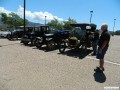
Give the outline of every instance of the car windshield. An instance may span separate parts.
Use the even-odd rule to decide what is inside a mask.
[[[37,26],[34,31],[36,32],[40,30],[39,29]]]
[[[48,31],[49,29],[49,28],[45,26],[46,27],[41,27],[41,30],[44,31]]]
[[[80,35],[84,35],[85,34],[85,30],[83,30],[79,27],[75,27],[75,29],[73,31],[74,34]]]
[[[79,27],[74,27],[74,30],[81,30],[81,28]]]
[[[85,30],[81,30],[81,28],[79,27],[75,27],[73,31],[71,32],[71,36],[76,36],[74,37],[80,38],[84,36],[86,32]]]

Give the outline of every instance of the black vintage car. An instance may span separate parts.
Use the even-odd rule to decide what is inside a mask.
[[[39,48],[40,48],[44,45],[46,45],[48,50],[53,50],[57,47],[55,46],[59,46],[59,43],[63,40],[64,40],[69,37],[69,31],[61,30],[56,30],[58,31],[53,31],[48,34],[43,34],[43,36],[41,37],[37,37],[36,42],[36,47]]]
[[[31,43],[31,45],[35,45],[36,41],[36,38],[39,37],[44,37],[42,36],[46,33],[49,33],[50,30],[48,26],[42,25],[43,26],[31,27],[32,31],[33,32],[29,32],[24,35],[21,40],[21,44],[22,43],[26,45],[29,45],[27,44]],[[29,29],[29,28],[28,27],[28,29]]]
[[[71,26],[75,27],[73,31],[72,30],[68,39],[64,40],[60,43],[59,48],[60,53],[63,53],[64,52],[66,48],[75,49],[81,48],[82,50],[82,51],[86,52],[87,48],[87,47],[91,47],[92,45],[93,40],[94,36],[93,32],[94,33],[95,32],[97,25],[92,23],[79,23],[75,24],[71,24]]]
[[[25,33],[32,32],[31,29],[28,30],[27,28],[32,28],[28,26],[26,27],[26,32],[24,31],[24,27],[22,26],[18,26],[18,28],[17,26],[15,30],[11,30],[10,32],[11,33],[7,35],[7,39],[10,40],[18,40],[18,38],[22,38],[22,37]]]
[[[9,31],[11,32],[7,35],[7,39],[10,40],[18,40],[16,39],[21,38],[24,33],[25,32],[21,29],[15,29],[17,30]]]

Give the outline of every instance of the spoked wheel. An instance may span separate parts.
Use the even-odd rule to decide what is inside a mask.
[[[29,41],[25,41],[23,40],[28,38],[29,37],[25,35],[25,36],[22,37],[21,42],[22,43],[25,45],[28,45]]]
[[[9,40],[13,40],[11,38],[11,35],[7,35],[7,39]]]
[[[66,43],[63,41],[59,43],[59,51],[60,53],[64,53],[66,48]]]
[[[18,36],[16,35],[15,34],[12,38],[12,40],[18,40]]]
[[[32,39],[34,40],[31,40],[31,44],[32,46],[36,45],[36,39]]]
[[[25,41],[27,42],[23,42],[24,45],[28,45],[29,42]]]
[[[81,50],[83,54],[86,54],[87,50],[87,46],[88,45],[84,44],[81,46]]]
[[[35,42],[35,46],[38,48],[42,48],[41,47],[43,44],[43,38],[41,37],[39,38],[37,38]]]
[[[53,41],[49,41],[47,44],[47,49],[50,50],[54,50],[56,47],[56,43]]]

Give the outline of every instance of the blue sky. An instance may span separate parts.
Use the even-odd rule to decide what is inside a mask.
[[[25,17],[31,21],[42,23],[44,23],[44,18],[45,14],[47,16],[47,20],[50,21],[53,17],[57,18],[61,21],[62,20],[66,20],[70,17],[74,19],[78,22],[89,22],[90,16],[90,12],[91,10],[94,11],[93,14],[92,22],[98,25],[98,27],[99,29],[102,23],[107,23],[109,26],[109,30],[113,30],[113,24],[114,18],[118,20],[116,20],[116,25],[115,29],[117,30],[119,29],[120,31],[120,0],[26,0],[26,6],[27,16]],[[2,7],[2,10],[5,11],[10,11],[20,13],[18,14],[22,16],[20,12],[23,8],[23,0],[0,0],[0,7]]]

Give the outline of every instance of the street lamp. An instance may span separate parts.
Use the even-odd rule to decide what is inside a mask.
[[[46,20],[47,16],[45,16],[45,26],[46,24]]]
[[[90,15],[91,13],[90,18],[90,23],[91,23],[93,11],[90,11]]]
[[[2,17],[0,13],[0,15],[0,21],[1,23],[1,19]]]
[[[115,25],[116,23],[116,19],[114,19],[113,31],[114,34]]]
[[[24,18],[24,33],[25,35],[26,28],[25,27],[26,25],[25,22],[26,24],[25,20],[26,22],[25,17],[26,12],[25,14],[26,6],[26,0],[24,0],[24,16],[23,14]]]

